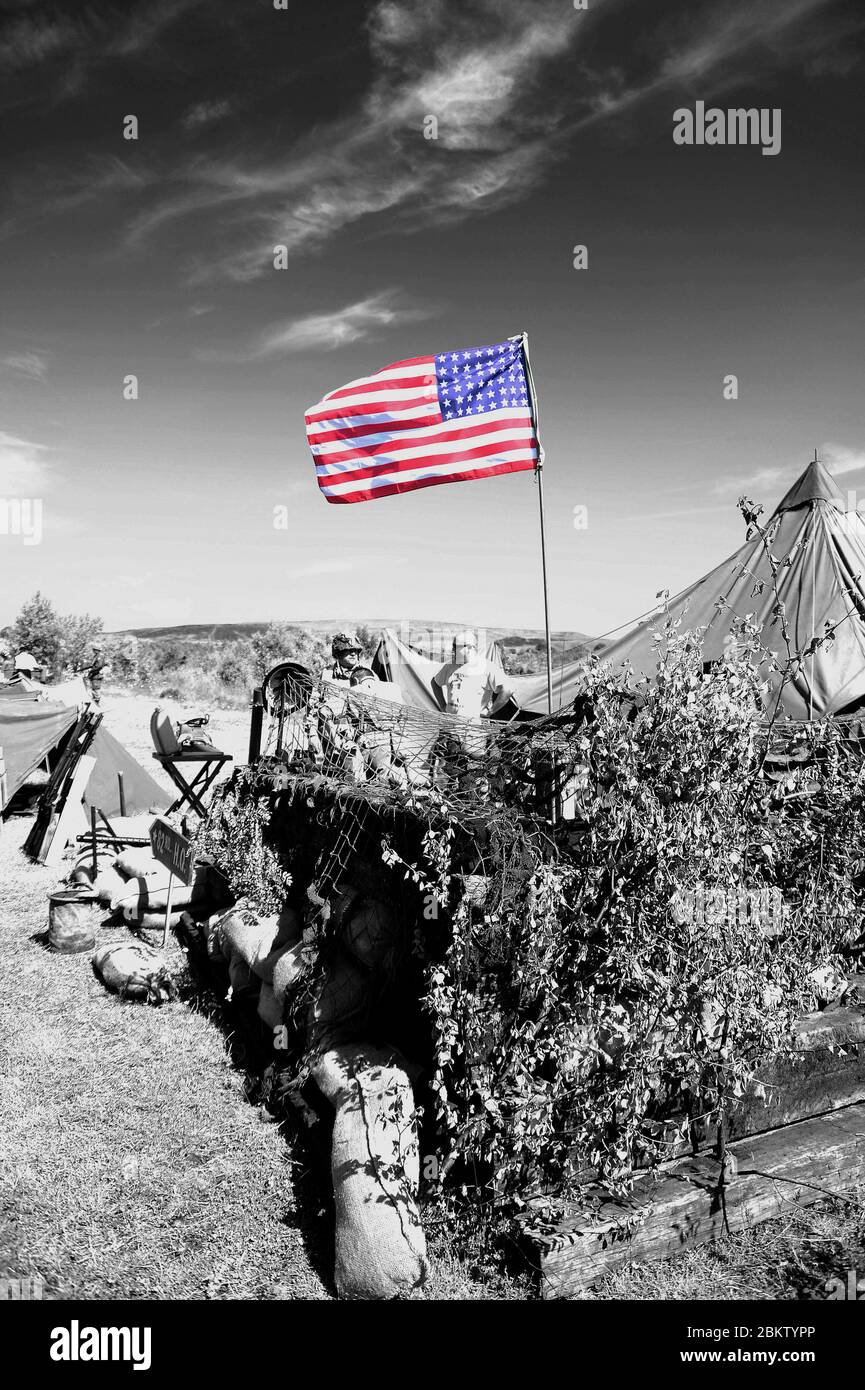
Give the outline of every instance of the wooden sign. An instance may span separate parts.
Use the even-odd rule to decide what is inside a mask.
[[[190,841],[170,824],[158,816],[150,826],[150,838],[154,857],[185,885],[191,885],[193,874],[193,853]]]

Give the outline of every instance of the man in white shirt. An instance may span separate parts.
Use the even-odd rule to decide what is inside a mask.
[[[468,629],[457,634],[453,640],[452,661],[444,665],[433,678],[433,684],[438,688],[445,712],[478,723],[482,716],[495,713],[512,695],[485,657],[479,655],[476,634]]]

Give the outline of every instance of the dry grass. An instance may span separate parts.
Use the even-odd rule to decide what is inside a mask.
[[[326,1158],[313,1167],[313,1155],[249,1099],[249,1080],[231,1063],[230,1042],[208,1013],[195,1005],[191,983],[183,999],[158,1009],[119,1000],[105,991],[92,972],[89,953],[65,957],[46,948],[47,894],[60,875],[28,862],[19,851],[31,821],[13,819],[0,830],[0,1115],[0,1274],[15,1278],[41,1275],[47,1297],[93,1299],[325,1299],[331,1297],[332,1231]],[[519,1287],[503,1280],[492,1286],[471,1281],[456,1258],[434,1260],[427,1296],[450,1300],[520,1297]],[[169,942],[169,962],[178,973],[185,972],[185,959],[177,941]],[[99,943],[124,939],[124,928],[103,926]]]
[[[0,1109],[6,1118],[0,1138],[0,1266],[11,1276],[41,1275],[53,1296],[84,1298],[327,1298],[327,1248],[314,1249],[315,1225],[304,1208],[301,1176],[275,1125],[265,1124],[246,1098],[242,1077],[232,1068],[222,1036],[202,1013],[179,1001],[159,1010],[120,1001],[107,993],[92,974],[89,955],[67,956],[50,953],[43,942],[52,872],[25,863],[14,844],[28,824],[16,820],[3,827],[0,858],[3,898],[0,928],[4,965],[0,981]],[[174,942],[168,947],[172,965],[184,967],[181,949]],[[99,939],[121,939],[123,929],[109,929]]]

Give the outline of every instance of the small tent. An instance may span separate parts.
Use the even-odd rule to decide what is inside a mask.
[[[783,603],[794,652],[804,650],[814,637],[837,624],[834,641],[822,644],[782,690],[782,709],[790,718],[807,719],[853,712],[865,705],[865,525],[855,513],[846,513],[840,491],[823,465],[815,461],[806,468],[765,523],[772,529],[771,553],[784,564],[778,579],[778,595]],[[760,627],[763,646],[783,661],[786,654],[769,564],[760,537],[756,534],[723,562],[668,603],[668,615],[681,621],[680,632],[704,627],[703,656],[706,664],[720,659],[736,618],[751,617]],[[652,676],[657,669],[656,634],[661,619],[656,613],[604,648],[600,659],[611,666],[630,665],[638,676]],[[582,663],[576,661],[554,676],[555,706],[564,707],[574,699]],[[529,693],[529,708],[545,708],[545,682],[542,678]],[[781,679],[776,673],[770,680],[776,691]]]
[[[18,682],[7,686],[0,686],[0,746],[5,764],[5,788],[0,789],[0,811],[8,805],[17,791],[32,773],[58,746],[77,720],[77,709],[40,700],[37,692],[26,691]]]
[[[39,692],[27,692],[16,683],[0,688],[0,744],[6,767],[6,777],[0,813],[6,810],[16,792],[46,759],[53,760],[65,747],[79,719],[77,708],[41,699]],[[84,795],[84,805],[97,807],[109,816],[120,811],[118,773],[123,772],[125,809],[130,815],[168,806],[171,798],[139,763],[100,722],[86,751],[95,761]]]

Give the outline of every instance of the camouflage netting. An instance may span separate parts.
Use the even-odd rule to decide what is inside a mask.
[[[269,722],[262,756],[252,768],[238,769],[222,794],[267,804],[266,838],[292,879],[288,903],[305,921],[309,960],[325,966],[339,950],[339,936],[360,900],[380,905],[394,924],[387,949],[369,972],[364,1036],[391,1041],[423,1063],[430,1049],[417,1002],[424,992],[423,971],[448,938],[448,923],[462,903],[479,916],[516,914],[538,864],[555,860],[562,851],[550,821],[552,808],[572,814],[579,781],[574,712],[551,720],[477,725],[313,678],[300,668],[285,670],[265,690]],[[301,1034],[319,982],[314,969],[295,992],[291,1014]],[[434,881],[429,844],[435,835],[447,835],[449,850],[447,881]]]

